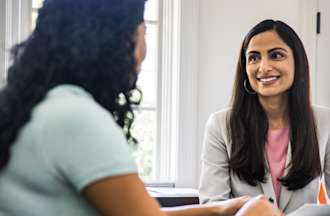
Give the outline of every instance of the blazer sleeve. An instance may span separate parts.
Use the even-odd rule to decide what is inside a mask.
[[[326,107],[314,105],[313,107],[314,113],[317,123],[318,134],[321,162],[323,170],[323,174],[327,193],[330,197],[330,109]]]
[[[330,138],[329,138],[326,145],[325,155],[324,162],[324,176],[325,184],[328,196],[330,196]]]
[[[211,115],[207,122],[204,137],[202,155],[201,157],[202,163],[201,175],[199,189],[199,195],[200,203],[205,203],[215,201],[225,200],[230,198],[231,191],[230,180],[230,175],[228,167],[228,154],[229,150],[227,149],[225,141],[226,127],[226,113],[220,112]]]

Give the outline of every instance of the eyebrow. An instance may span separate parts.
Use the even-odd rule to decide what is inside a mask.
[[[274,48],[273,48],[267,51],[269,53],[270,53],[276,50],[281,50],[285,52],[289,52],[285,49],[280,47],[276,47]],[[252,50],[253,51],[249,51],[246,55],[255,54],[259,54],[260,52]]]
[[[273,52],[275,50],[281,50],[285,52],[287,52],[287,50],[283,48],[279,47],[275,47],[275,48],[268,50],[268,53]]]
[[[245,55],[255,54],[259,54],[259,52],[257,51],[250,51]]]

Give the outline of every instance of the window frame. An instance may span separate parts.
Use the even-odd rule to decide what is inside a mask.
[[[178,53],[178,60],[176,66],[178,69],[178,110],[177,151],[176,186],[181,187],[191,187],[195,188],[198,186],[199,178],[199,172],[200,157],[199,153],[200,144],[197,136],[198,128],[198,94],[199,52],[199,27],[200,23],[199,14],[199,0],[179,0],[178,15],[178,24],[177,28],[178,34],[178,43],[177,47]]]
[[[0,28],[0,40],[1,46],[0,59],[1,63],[0,70],[1,81],[0,82],[0,87],[6,84],[7,70],[11,63],[10,55],[10,51],[11,47],[21,41],[27,37],[30,31],[31,17],[30,11],[32,0],[3,0],[0,4],[1,17]]]
[[[198,97],[198,89],[197,80],[199,68],[198,58],[199,24],[199,0],[162,0],[160,12],[161,20],[161,56],[159,62],[160,79],[159,80],[161,90],[158,96],[160,100],[160,112],[158,131],[163,132],[159,138],[159,146],[157,154],[159,164],[155,167],[159,173],[160,181],[163,182],[163,178],[169,177],[167,181],[169,185],[174,185],[178,187],[197,187],[199,178],[198,171],[200,162],[198,152],[200,147],[197,139]]]

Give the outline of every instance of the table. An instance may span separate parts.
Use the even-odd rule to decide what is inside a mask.
[[[178,206],[195,204],[199,204],[198,191],[197,189],[187,188],[183,188],[163,187],[147,187],[147,190],[151,196],[158,200],[158,201],[162,207],[171,207]]]

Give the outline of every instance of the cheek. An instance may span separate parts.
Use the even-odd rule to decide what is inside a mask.
[[[145,59],[146,55],[146,45],[145,40],[144,38],[140,40],[135,51],[135,55],[137,59],[138,63],[143,63],[141,62]]]
[[[288,85],[292,86],[293,82],[294,82],[295,72],[295,71],[294,67],[290,67],[292,68],[287,68],[287,74],[286,79],[288,83]]]
[[[252,66],[247,66],[246,69],[246,73],[248,77],[249,81],[251,84],[255,82],[256,81],[255,76],[256,78],[256,74],[255,70],[256,71],[254,67]]]
[[[143,61],[144,60],[146,56],[147,52],[147,47],[146,42],[144,37],[143,41],[142,56]]]
[[[295,75],[295,64],[293,58],[289,58],[291,59],[288,59],[288,61],[285,65],[287,66],[286,70],[287,72],[287,76],[289,80],[291,86],[293,84]]]
[[[290,75],[290,86],[292,86],[294,81],[295,75],[295,74],[293,71]]]

